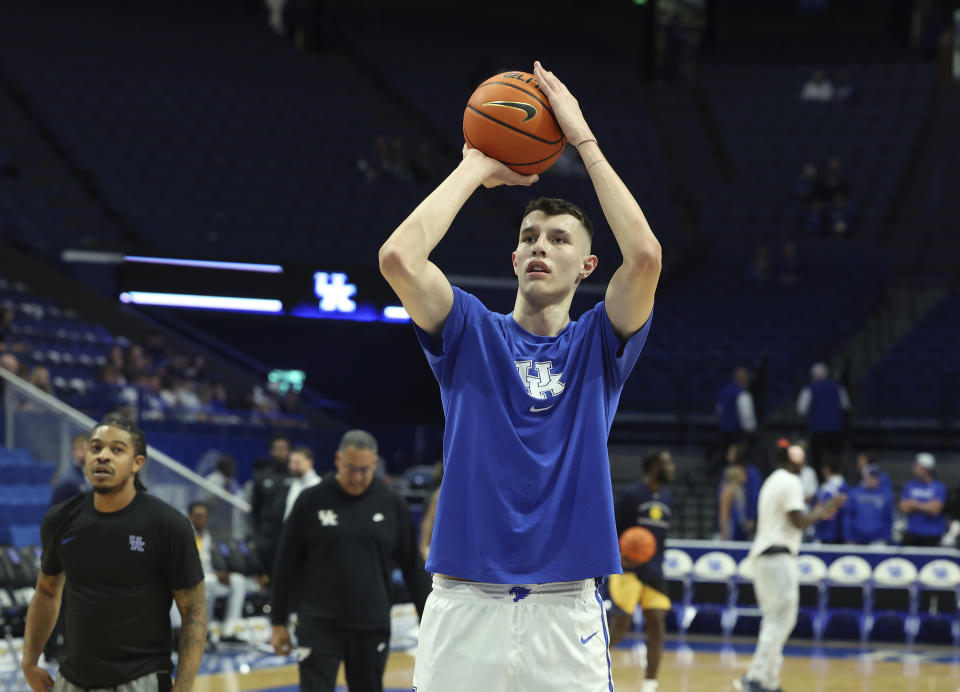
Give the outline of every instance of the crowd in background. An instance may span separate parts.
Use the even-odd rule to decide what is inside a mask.
[[[846,389],[830,377],[826,365],[817,362],[811,369],[811,380],[799,393],[796,403],[797,413],[807,420],[806,446],[808,462],[802,469],[800,475],[807,504],[813,509],[841,493],[847,498],[842,510],[832,519],[820,522],[808,532],[808,539],[827,544],[929,546],[954,545],[960,535],[960,517],[950,523],[949,490],[937,477],[935,456],[927,452],[916,453],[912,469],[912,478],[906,482],[897,498],[886,472],[870,453],[862,451],[856,454],[856,467],[849,476],[845,472],[843,460],[846,447],[846,417],[851,405]],[[750,540],[755,529],[758,497],[764,476],[757,465],[756,434],[758,426],[748,369],[739,366],[718,396],[717,417],[723,464],[714,463],[708,469],[715,473],[719,467],[717,535],[722,540]]]

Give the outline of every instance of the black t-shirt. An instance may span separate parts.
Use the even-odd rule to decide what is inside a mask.
[[[286,624],[289,612],[297,610],[300,621],[309,618],[326,625],[361,630],[389,630],[391,578],[394,560],[400,568],[419,614],[432,587],[419,553],[413,523],[406,501],[377,477],[363,495],[352,496],[345,492],[331,472],[324,476],[322,483],[303,491],[297,499],[284,526],[274,567],[272,624]]]
[[[642,481],[627,488],[615,504],[615,514],[618,536],[631,526],[643,526],[652,532],[657,542],[656,554],[647,562],[632,570],[642,582],[664,593],[666,588],[663,576],[663,560],[666,538],[672,518],[672,498],[668,490],[653,491]]]
[[[157,498],[138,491],[131,503],[115,514],[96,511],[92,491],[50,508],[42,523],[42,572],[51,576],[65,572],[65,650],[59,670],[68,681],[83,688],[112,687],[154,672],[172,672],[170,611],[173,591],[197,586],[204,578],[192,526],[184,515]]]

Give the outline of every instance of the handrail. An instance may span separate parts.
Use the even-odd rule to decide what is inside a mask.
[[[9,447],[13,438],[13,402],[10,387],[17,390],[29,399],[85,430],[92,430],[97,421],[8,371],[0,367],[0,378],[8,384],[4,394],[4,402],[6,409],[6,439]],[[251,510],[250,505],[243,500],[232,495],[166,454],[152,446],[148,445],[148,459],[155,461],[162,466],[188,480],[220,499],[247,513]]]

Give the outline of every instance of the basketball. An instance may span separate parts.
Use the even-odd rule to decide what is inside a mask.
[[[523,175],[539,174],[547,170],[558,158],[566,146],[566,140],[545,96],[538,86],[536,78],[530,73],[514,71],[499,74],[483,82],[471,95],[464,113],[463,130],[466,143]]]
[[[633,562],[644,563],[650,560],[655,554],[657,547],[657,542],[651,531],[643,527],[635,526],[624,531],[620,538],[620,550],[625,557]]]

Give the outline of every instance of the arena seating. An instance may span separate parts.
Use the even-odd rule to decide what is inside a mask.
[[[960,569],[952,559],[910,552],[901,554],[895,547],[886,551],[851,549],[849,554],[805,545],[799,559],[801,588],[799,616],[792,637],[831,640],[882,641],[960,644],[960,626],[956,617],[960,580]],[[674,540],[665,555],[665,572],[673,605],[667,628],[676,633],[743,634],[756,635],[759,614],[752,591],[750,570],[736,559],[743,560],[748,544],[717,546],[715,542]]]
[[[880,362],[865,377],[862,387],[862,396],[865,412],[876,415],[909,415],[940,419],[956,418],[960,413],[960,352],[955,346],[960,342],[960,292],[952,292],[889,351]]]

